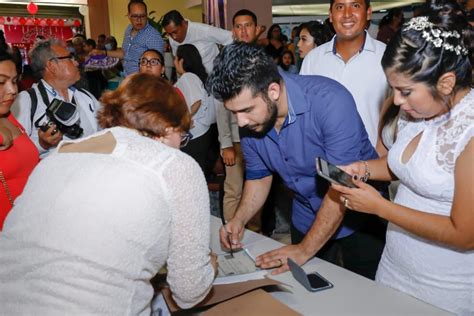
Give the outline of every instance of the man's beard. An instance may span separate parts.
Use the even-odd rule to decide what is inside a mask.
[[[268,98],[263,98],[266,102],[267,106],[267,115],[263,123],[255,126],[248,126],[244,127],[246,134],[252,137],[261,138],[265,136],[275,125],[277,118],[278,113],[277,108],[277,103],[273,102]],[[254,127],[261,127],[261,130],[255,130]]]

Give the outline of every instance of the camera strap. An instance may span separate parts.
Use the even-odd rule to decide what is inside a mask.
[[[29,94],[31,99],[31,121],[33,125],[33,121],[34,117],[37,107],[37,104],[38,100],[35,92],[33,88],[31,88],[27,90]],[[42,100],[47,108],[50,103],[49,98],[47,93],[46,88],[41,80],[40,80],[37,86],[41,96]],[[38,118],[34,123],[34,125],[37,129],[39,126],[39,122],[46,116],[46,112]],[[75,101],[74,94],[71,100],[73,104],[77,106]]]

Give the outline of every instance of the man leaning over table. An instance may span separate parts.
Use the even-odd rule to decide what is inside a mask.
[[[278,173],[286,186],[295,193],[292,217],[292,228],[305,234],[303,242],[285,246],[257,257],[256,264],[262,268],[278,268],[271,273],[277,274],[288,270],[287,258],[291,258],[301,265],[315,255],[333,263],[339,263],[334,253],[339,246],[349,250],[342,255],[357,257],[359,249],[351,242],[354,230],[344,225],[345,208],[340,202],[338,193],[330,188],[326,181],[316,176],[315,157],[320,157],[338,165],[345,165],[353,161],[370,159],[378,156],[370,142],[351,95],[342,85],[326,77],[289,75],[279,73],[272,59],[259,47],[244,43],[234,43],[225,47],[216,59],[213,72],[208,80],[208,89],[214,96],[223,100],[225,107],[236,115],[238,124],[247,134],[241,133],[241,144],[246,164],[246,178],[241,201],[235,215],[220,231],[221,244],[229,249],[228,233],[232,242],[232,248],[239,248],[245,225],[262,206],[268,194],[271,185],[273,172]]]

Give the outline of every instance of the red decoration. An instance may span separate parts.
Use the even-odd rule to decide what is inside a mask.
[[[46,18],[46,24],[47,26],[51,26],[53,24],[53,20],[52,20],[48,18],[47,20]]]
[[[35,18],[34,21],[34,25],[39,26],[41,22],[41,19]]]
[[[11,22],[11,18],[9,17],[8,16],[6,20],[8,21],[6,22]]]
[[[5,18],[2,16],[0,16],[0,25],[6,24],[5,23]]]
[[[74,19],[74,26],[76,27],[80,27],[81,25],[81,21],[76,19],[75,21]]]
[[[63,25],[64,27],[64,20],[63,19],[59,19],[58,21],[58,25],[62,27]]]
[[[22,26],[26,24],[27,21],[24,17],[20,17],[19,20],[19,22]]]
[[[35,15],[38,11],[38,7],[32,0],[27,6],[27,8],[28,12],[32,15]]]

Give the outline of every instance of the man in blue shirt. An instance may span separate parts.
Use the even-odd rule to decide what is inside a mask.
[[[226,247],[238,248],[245,224],[264,203],[272,182],[272,173],[278,173],[287,187],[295,193],[292,217],[292,229],[305,235],[301,242],[280,248],[257,257],[256,264],[263,268],[280,267],[272,272],[276,274],[288,270],[287,258],[291,258],[301,265],[315,255],[337,264],[335,249],[350,247],[350,251],[342,250],[343,260],[350,262],[352,257],[358,257],[353,248],[354,243],[350,243],[354,230],[343,223],[345,208],[341,203],[337,192],[330,188],[327,182],[316,175],[315,158],[320,157],[336,165],[345,165],[355,161],[376,158],[376,153],[369,140],[351,94],[340,83],[321,76],[302,76],[279,73],[271,58],[260,48],[244,43],[234,43],[225,47],[216,59],[213,72],[208,80],[208,88],[215,97],[222,99],[226,108],[235,114],[239,125],[247,134],[241,133],[241,144],[246,163],[246,179],[241,201],[235,215],[220,231],[221,243]],[[329,243],[329,248],[325,245],[332,235],[336,240]],[[359,261],[361,265],[365,264],[365,259]]]
[[[106,55],[118,58],[123,59],[123,63],[124,71],[127,76],[139,71],[138,63],[143,52],[149,49],[154,49],[162,53],[163,53],[164,43],[160,33],[148,23],[147,16],[147,5],[141,0],[131,0],[128,4],[128,17],[131,23],[127,28],[125,32],[122,48],[114,51],[100,50],[91,51],[93,55]]]

